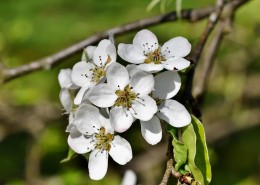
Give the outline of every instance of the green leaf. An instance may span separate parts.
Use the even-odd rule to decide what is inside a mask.
[[[195,162],[195,158],[197,150],[196,145],[196,138],[197,140],[196,134],[193,127],[193,124],[189,124],[188,126],[182,128],[182,140],[184,144],[188,149],[188,165],[195,180],[201,183],[201,185],[205,185],[204,180],[203,174],[202,173],[196,165]]]
[[[152,10],[161,0],[152,0],[149,4],[147,8],[148,11]]]
[[[64,163],[69,161],[77,156],[78,154],[74,152],[70,147],[68,153],[68,154],[66,158],[60,161],[60,163]]]
[[[187,147],[185,145],[178,141],[177,137],[178,133],[178,128],[173,128],[175,127],[168,126],[168,132],[170,132],[173,137],[172,143],[173,145],[173,150],[175,162],[175,170],[178,171],[180,170],[180,167],[184,166],[186,164],[187,158]]]
[[[211,169],[211,164],[210,166],[208,151],[206,141],[205,133],[204,128],[201,122],[194,116],[192,116],[192,122],[194,129],[195,132],[197,136],[197,151],[195,159],[195,162],[198,167],[201,171],[204,177],[206,177],[206,181],[205,184],[208,184],[211,180],[212,176]]]
[[[182,139],[184,144],[188,149],[188,165],[196,181],[200,182],[201,184],[202,185],[208,185],[211,180],[212,175],[211,172],[211,166],[210,166],[208,153],[204,129],[202,123],[194,116],[192,116],[192,124],[182,128]]]

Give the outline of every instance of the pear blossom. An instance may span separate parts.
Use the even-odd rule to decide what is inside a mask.
[[[74,89],[80,88],[77,86],[72,82],[71,75],[72,72],[71,69],[61,69],[58,75],[58,81],[60,85],[61,88]]]
[[[101,82],[105,81],[106,70],[108,66],[112,63],[116,61],[117,54],[116,53],[116,49],[114,45],[109,40],[105,39],[100,41],[97,47],[95,46],[89,46],[84,50],[81,61],[75,64],[73,67],[71,76],[73,83],[80,87],[80,89],[74,101],[75,104],[80,104],[83,96],[86,92],[88,90],[92,87]]]
[[[114,161],[121,165],[124,165],[132,159],[132,151],[131,146],[128,141],[118,135],[114,135],[114,131],[110,124],[110,120],[106,118],[100,114],[99,109],[92,105],[88,104],[81,104],[75,113],[75,117],[72,124],[68,126],[67,130],[71,133],[68,138],[68,144],[76,153],[80,154],[84,154],[90,152],[89,160],[88,164],[89,174],[90,178],[94,180],[98,180],[102,179],[105,175],[107,171],[108,165],[108,155],[110,155]]]
[[[191,45],[186,38],[180,36],[171,39],[165,43],[161,47],[158,43],[157,37],[149,30],[144,29],[138,32],[135,36],[133,40],[133,44],[119,44],[118,49],[118,55],[126,61],[134,64],[138,64],[138,68],[142,70],[147,72],[152,73],[158,72],[164,69],[178,71],[189,67],[190,62],[183,58],[190,53],[191,49]]]
[[[75,106],[73,103],[73,95],[72,91],[73,91],[79,88],[79,87],[74,84],[71,79],[71,69],[61,69],[58,75],[58,80],[61,87],[61,90],[59,95],[60,101],[65,111],[65,114],[69,114],[69,122],[73,121],[72,120],[75,108]]]
[[[181,81],[180,77],[177,72],[171,71],[166,71],[159,74],[154,77],[155,82],[154,89],[152,92],[152,97],[156,100],[158,107],[158,111],[151,120],[145,121],[140,120],[142,133],[143,136],[148,143],[153,145],[158,143],[162,137],[162,131],[159,118],[165,121],[174,127],[183,127],[191,123],[191,117],[189,113],[184,106],[175,100],[169,99],[176,95],[180,89],[181,85]]]
[[[152,75],[142,71],[138,69],[133,65],[125,67],[118,63],[112,63],[107,69],[107,83],[99,84],[92,88],[88,95],[88,98],[90,102],[99,107],[112,107],[110,111],[110,115],[111,123],[115,131],[120,132],[124,132],[131,126],[135,119],[139,119],[143,121],[149,121],[157,111],[157,106],[155,100],[148,95],[152,90],[154,86],[154,79]]]

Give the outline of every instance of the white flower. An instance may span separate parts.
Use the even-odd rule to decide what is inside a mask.
[[[110,113],[111,123],[116,132],[123,132],[127,130],[132,124],[135,118],[141,120],[146,121],[150,120],[157,111],[157,106],[155,100],[148,95],[152,90],[154,86],[154,79],[152,75],[144,72],[138,69],[133,65],[127,66],[127,68],[118,63],[113,63],[108,67],[107,72],[107,83],[100,84],[93,87],[91,91],[88,95],[88,100],[98,107],[112,107]]]
[[[131,63],[138,64],[138,68],[144,71],[152,73],[158,72],[164,69],[178,71],[186,68],[190,65],[189,61],[183,58],[189,54],[191,50],[191,45],[186,38],[182,37],[176,37],[171,39],[165,43],[161,47],[158,43],[157,37],[149,30],[144,29],[138,32],[135,36],[133,40],[133,44],[119,44],[118,49],[118,55],[123,59]]]
[[[94,180],[98,180],[102,179],[105,175],[107,171],[108,165],[108,154],[112,157],[114,161],[121,165],[124,165],[132,159],[132,150],[129,142],[120,136],[114,135],[114,131],[110,124],[110,120],[102,116],[97,108],[92,105],[88,104],[83,104],[77,109],[74,120],[70,127],[66,130],[70,130],[70,134],[68,138],[68,144],[76,153],[83,154],[90,152],[89,160],[88,165],[90,178]]]
[[[59,95],[60,101],[65,111],[65,114],[69,114],[69,124],[73,121],[75,113],[78,107],[79,106],[74,104],[75,89],[76,91],[79,87],[74,84],[71,79],[71,69],[61,69],[58,76],[58,80],[61,87],[61,90]],[[87,104],[91,103],[84,97],[83,96],[82,103]]]
[[[74,89],[80,88],[79,87],[75,85],[72,81],[71,76],[71,71],[72,73],[71,69],[61,69],[58,75],[58,80],[61,88]]]
[[[70,123],[73,117],[73,110],[74,108],[72,91],[79,88],[79,87],[74,84],[71,79],[71,69],[61,69],[58,75],[58,80],[61,87],[61,90],[59,95],[60,101],[62,105],[66,112],[64,113],[66,114],[70,114],[69,119],[70,117],[69,121]]]
[[[176,95],[179,90],[181,86],[181,80],[177,72],[171,71],[166,71],[155,76],[154,80],[155,80],[154,90],[152,93],[152,97],[156,100],[158,107],[158,112],[154,115],[152,119],[148,121],[140,121],[141,123],[142,134],[146,141],[152,145],[156,144],[161,140],[162,136],[162,131],[159,118],[165,121],[174,127],[183,127],[191,123],[191,117],[189,113],[184,106],[175,100],[169,99]]]
[[[88,89],[101,82],[105,81],[106,70],[108,66],[112,63],[116,61],[116,50],[115,46],[111,43],[111,41],[105,39],[100,41],[97,47],[93,46],[89,46],[84,50],[82,58],[82,61],[77,63],[73,66],[72,73],[72,80],[77,86],[82,87],[75,98],[74,103],[76,104],[80,104],[83,96]]]

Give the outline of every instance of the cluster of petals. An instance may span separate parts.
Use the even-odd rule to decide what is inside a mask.
[[[169,40],[161,46],[158,43],[157,37],[150,31],[145,29],[138,32],[133,39],[133,44],[119,44],[117,52],[115,46],[107,39],[101,40],[97,46],[89,46],[85,48],[80,62],[75,64],[72,69],[62,69],[58,76],[59,83],[61,87],[60,98],[61,103],[69,117],[69,123],[66,130],[69,134],[68,139],[68,144],[73,151],[79,154],[90,153],[88,165],[90,178],[96,180],[102,179],[106,174],[108,166],[108,156],[110,155],[115,162],[124,165],[132,159],[132,150],[130,144],[123,138],[115,134],[115,132],[121,133],[127,131],[136,120],[139,120],[141,125],[141,132],[144,138],[149,144],[154,145],[161,141],[162,137],[161,119],[174,127],[182,127],[191,123],[191,116],[184,106],[175,100],[171,99],[177,94],[181,86],[181,80],[177,71],[187,68],[191,63],[183,57],[188,55],[191,49],[190,43],[184,37],[176,37]],[[116,62],[117,58],[117,54],[124,60],[130,63],[126,67]]]
[[[108,66],[113,63],[116,62],[116,49],[114,45],[109,40],[105,39],[101,41],[100,42],[97,47],[93,46],[88,46],[84,51],[82,56],[82,60],[74,65],[71,74],[71,79],[73,83],[80,87],[80,89],[77,95],[74,100],[75,105],[76,104],[80,104],[85,93],[88,90],[97,84],[105,81],[105,77],[106,71]]]
[[[190,65],[190,62],[183,57],[187,56],[191,50],[191,45],[186,38],[182,37],[176,37],[171,39],[165,43],[161,47],[158,43],[157,37],[149,30],[144,29],[138,32],[135,36],[133,40],[133,44],[119,44],[118,49],[118,55],[126,61],[134,64],[138,64],[138,68],[147,72],[152,73],[158,72],[164,69],[177,71],[182,70],[186,68]]]
[[[90,152],[88,167],[89,171],[90,178],[94,180],[98,180],[102,179],[105,175],[107,171],[108,165],[108,155],[110,155],[114,161],[119,164],[124,165],[132,159],[132,150],[130,145],[128,141],[118,135],[114,135],[114,131],[110,123],[110,119],[106,118],[100,113],[99,109],[92,105],[88,104],[81,104],[75,113],[75,117],[72,123],[68,126],[67,131],[71,133],[68,138],[68,144],[76,153],[83,154]]]
[[[136,66],[132,65],[125,67],[118,63],[113,63],[107,70],[107,83],[100,84],[93,87],[88,96],[89,101],[95,105],[99,107],[106,108],[111,107],[110,114],[111,123],[116,132],[124,132],[131,126],[135,119],[146,121],[150,120],[157,111],[157,106],[155,100],[148,95],[152,90],[154,86],[154,79],[152,75],[144,72],[136,68]]]

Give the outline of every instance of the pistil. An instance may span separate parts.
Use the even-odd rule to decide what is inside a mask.
[[[118,97],[114,105],[115,106],[121,106],[125,108],[130,109],[132,106],[133,101],[137,98],[139,94],[137,93],[132,92],[132,88],[128,85],[123,89],[125,90],[117,90],[115,93]]]
[[[107,135],[104,127],[102,127],[99,129],[99,133],[95,134],[95,149],[100,149],[98,150],[105,151],[103,150],[109,151],[111,148],[111,144],[110,144],[113,140],[114,139],[114,135],[110,133],[107,133]]]
[[[159,48],[154,51],[146,54],[147,57],[144,62],[146,64],[152,63],[153,62],[155,64],[160,64],[164,61],[166,61],[166,60],[163,56]]]

